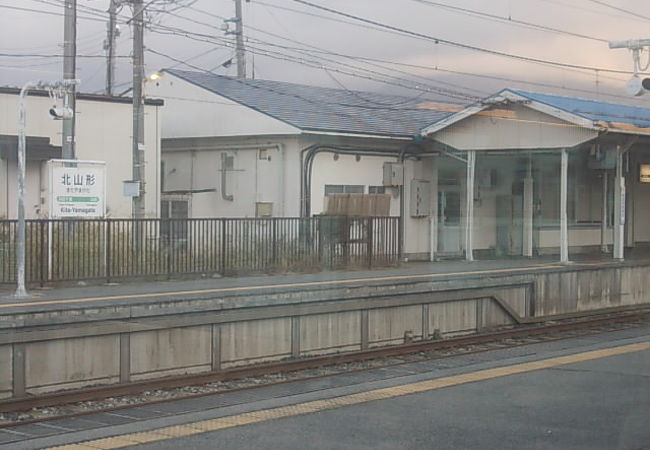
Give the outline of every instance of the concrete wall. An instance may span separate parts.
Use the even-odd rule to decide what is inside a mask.
[[[78,99],[77,103],[76,130],[76,157],[80,159],[106,162],[106,177],[107,213],[109,217],[121,218],[131,216],[131,199],[122,195],[122,181],[132,179],[132,107],[130,103]],[[160,184],[159,180],[161,131],[160,126],[161,112],[159,106],[145,105],[145,171],[146,191],[145,204],[147,217],[158,216]],[[29,96],[26,101],[27,123],[27,136],[48,137],[52,145],[61,146],[62,122],[51,120],[47,111],[53,105],[49,97]],[[29,161],[27,166],[26,201],[27,218],[45,217],[47,211],[47,181],[44,162]],[[0,163],[0,194],[9,200],[0,200],[0,216],[15,217],[17,206],[17,188],[16,159]],[[0,94],[0,134],[17,135],[17,122],[18,94]]]
[[[306,355],[314,355],[359,350],[361,346],[361,314],[358,310],[349,312],[333,313],[306,316],[301,318],[300,323],[300,344],[301,354]]]
[[[143,379],[208,371],[211,367],[211,349],[212,335],[210,326],[177,328],[130,334],[130,378],[135,381]]]
[[[229,367],[238,366],[265,361],[272,361],[286,358],[291,356],[292,335],[292,318],[285,317],[284,318],[248,321],[244,322],[230,323],[219,326],[219,341],[215,341],[219,347],[219,351],[221,362],[221,367]]]
[[[12,397],[12,388],[13,376],[12,372],[13,366],[12,359],[13,349],[11,345],[2,345],[0,348],[0,398]]]
[[[9,181],[8,162],[5,160],[0,158],[0,219],[7,218],[8,216],[8,205],[9,201],[8,194],[8,185]]]
[[[535,300],[537,315],[546,315],[559,314],[580,311],[589,311],[602,308],[645,304],[649,303],[648,296],[650,285],[650,271],[647,266],[639,267],[611,268],[588,271],[551,273],[537,276],[535,284]]]
[[[119,336],[102,336],[54,340],[29,343],[25,345],[25,390],[31,394],[91,386],[99,384],[109,384],[119,381]]]
[[[465,334],[512,325],[523,317],[541,317],[637,305],[650,305],[646,295],[650,290],[650,265],[638,266],[623,266],[572,270],[567,268],[535,273],[451,281],[415,281],[401,284],[336,288],[332,290],[284,292],[228,297],[170,301],[159,304],[97,307],[81,310],[28,313],[4,316],[0,322],[0,397],[27,395],[93,386],[203,372],[298,357],[350,351]]]

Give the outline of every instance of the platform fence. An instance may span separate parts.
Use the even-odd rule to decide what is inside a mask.
[[[26,281],[43,285],[54,282],[104,279],[108,282],[129,278],[168,277],[196,274],[209,276],[213,274],[312,272],[328,269],[383,267],[397,265],[399,258],[399,219],[395,217],[316,216],[308,218],[227,218],[149,219],[26,220]],[[17,220],[0,220],[0,284],[16,283]]]

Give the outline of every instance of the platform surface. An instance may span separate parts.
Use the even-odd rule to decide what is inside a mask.
[[[621,263],[606,256],[602,257],[576,258],[568,265],[560,264],[556,258],[549,257],[530,259],[497,260],[468,262],[464,261],[452,261],[403,263],[400,267],[371,270],[328,271],[315,273],[296,273],[276,275],[182,279],[159,281],[125,281],[108,284],[84,282],[73,285],[28,289],[28,298],[15,298],[15,288],[10,285],[0,285],[0,315],[13,313],[75,309],[82,307],[124,305],[131,303],[155,303],[188,298],[213,298],[222,295],[273,292],[325,288],[339,286],[359,286],[421,280],[446,281],[535,273],[546,271],[574,270],[584,268],[609,267],[619,265],[649,264],[648,255],[641,255]]]

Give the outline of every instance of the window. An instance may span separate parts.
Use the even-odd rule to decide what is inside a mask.
[[[385,194],[386,192],[386,187],[384,186],[368,186],[368,193],[371,194]]]
[[[161,219],[187,219],[189,216],[189,201],[186,199],[163,199],[161,202]],[[167,220],[162,220],[160,226],[160,231],[161,237],[170,238],[174,240],[184,240],[187,238],[188,230],[188,224],[186,220],[175,220],[171,221]]]
[[[364,185],[335,185],[325,184],[325,196],[336,194],[364,194]]]

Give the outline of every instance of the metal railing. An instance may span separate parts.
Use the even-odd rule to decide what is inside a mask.
[[[213,274],[234,275],[242,273],[278,273],[292,271],[315,271],[329,269],[372,267],[397,265],[399,257],[398,217],[315,216],[308,218],[231,218],[199,219],[103,219],[81,220],[27,220],[26,225],[26,278],[29,283],[45,284],[49,282],[99,279],[112,280],[136,277],[171,277],[184,274]],[[14,283],[16,279],[16,249],[17,221],[0,219],[0,283]]]

